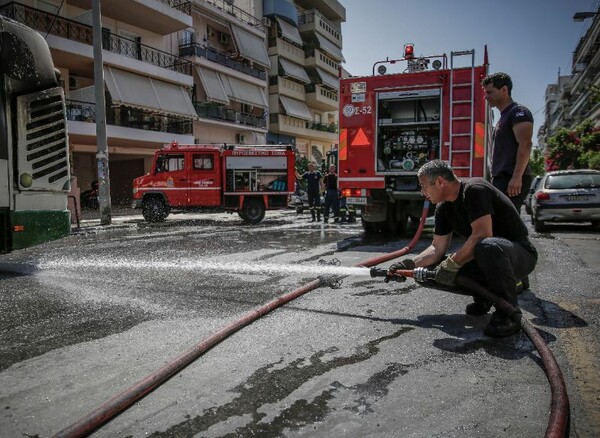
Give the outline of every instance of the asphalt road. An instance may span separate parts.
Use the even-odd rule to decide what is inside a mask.
[[[482,335],[488,317],[473,317],[463,314],[470,298],[420,286],[411,280],[401,284],[385,283],[357,271],[341,270],[344,276],[340,289],[320,287],[276,310],[221,342],[156,390],[95,432],[94,436],[220,437],[225,436],[398,437],[533,437],[545,435],[550,404],[550,389],[537,352],[523,333],[499,341]],[[115,217],[112,226],[101,227],[91,220],[69,238],[0,257],[0,437],[49,436],[65,428],[105,402],[195,346],[221,328],[267,302],[334,271],[317,261],[338,258],[343,268],[404,247],[409,240],[382,236],[367,239],[358,224],[310,224],[307,214],[270,213],[261,225],[244,226],[236,215],[174,216],[162,225],[148,226],[137,216]],[[538,327],[554,353],[564,374],[571,404],[571,437],[600,436],[600,338],[598,268],[598,232],[585,227],[561,226],[531,237],[542,255],[531,280],[531,290],[519,295],[523,314]],[[431,230],[426,230],[414,252],[429,244]]]

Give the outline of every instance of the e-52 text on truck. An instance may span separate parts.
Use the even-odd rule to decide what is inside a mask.
[[[150,222],[164,221],[170,212],[203,211],[220,211],[237,212],[245,222],[255,224],[260,222],[264,218],[266,210],[287,208],[289,196],[294,192],[295,176],[295,149],[291,146],[257,145],[253,146],[225,145],[180,145],[175,143],[156,151],[150,173],[134,179],[132,208],[141,208],[144,218]]]
[[[65,100],[47,43],[41,35],[20,23],[0,15],[0,252],[5,253],[66,236],[70,233],[70,213],[67,207],[67,195],[70,190],[70,173]]]
[[[344,78],[340,80],[340,137],[338,155],[339,186],[348,204],[360,209],[363,228],[367,232],[404,232],[409,219],[418,220],[422,212],[424,201],[416,174],[420,166],[433,159],[442,159],[449,162],[459,177],[485,177],[491,114],[480,85],[488,70],[487,51],[485,47],[483,65],[475,65],[475,50],[470,50],[432,56],[414,57],[414,45],[408,43],[404,48],[404,58],[395,60],[388,59],[374,63],[372,76]],[[400,73],[388,74],[386,67],[396,67],[406,66]]]

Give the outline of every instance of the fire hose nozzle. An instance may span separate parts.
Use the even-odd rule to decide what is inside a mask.
[[[392,280],[400,282],[404,282],[406,280],[406,276],[402,274],[407,274],[407,272],[403,271],[389,272],[388,270],[379,268],[370,268],[370,275],[372,278],[379,277],[385,277],[384,282],[388,282]]]
[[[380,268],[371,268],[370,271],[370,275],[372,278],[379,277],[386,277],[387,275],[387,270]]]

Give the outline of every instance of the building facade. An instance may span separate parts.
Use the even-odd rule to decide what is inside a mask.
[[[338,72],[342,57],[341,23],[345,20],[345,8],[336,0],[101,0],[103,70],[105,87],[107,137],[112,203],[126,205],[130,202],[133,178],[148,172],[154,150],[175,140],[180,143],[296,144],[299,154],[317,162],[337,144]],[[97,177],[96,113],[93,45],[92,0],[0,0],[0,13],[32,27],[46,37],[56,66],[60,72],[67,99],[67,114],[74,184],[85,191]]]
[[[548,138],[554,135],[561,128],[573,129],[585,120],[592,120],[596,126],[600,126],[600,8],[591,19],[589,27],[584,35],[580,40],[573,54],[571,74],[562,76],[559,73],[556,83],[547,86],[545,98],[545,121],[538,133],[538,142],[541,148],[545,147]]]

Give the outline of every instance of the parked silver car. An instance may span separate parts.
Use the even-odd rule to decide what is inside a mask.
[[[535,176],[531,183],[528,193],[524,201],[525,209],[526,213],[531,215],[532,211],[531,210],[531,203],[533,196],[542,177],[543,176]]]
[[[532,198],[531,209],[531,219],[535,230],[539,232],[545,230],[547,222],[591,222],[596,229],[600,224],[600,171],[584,169],[549,172],[543,176]]]

